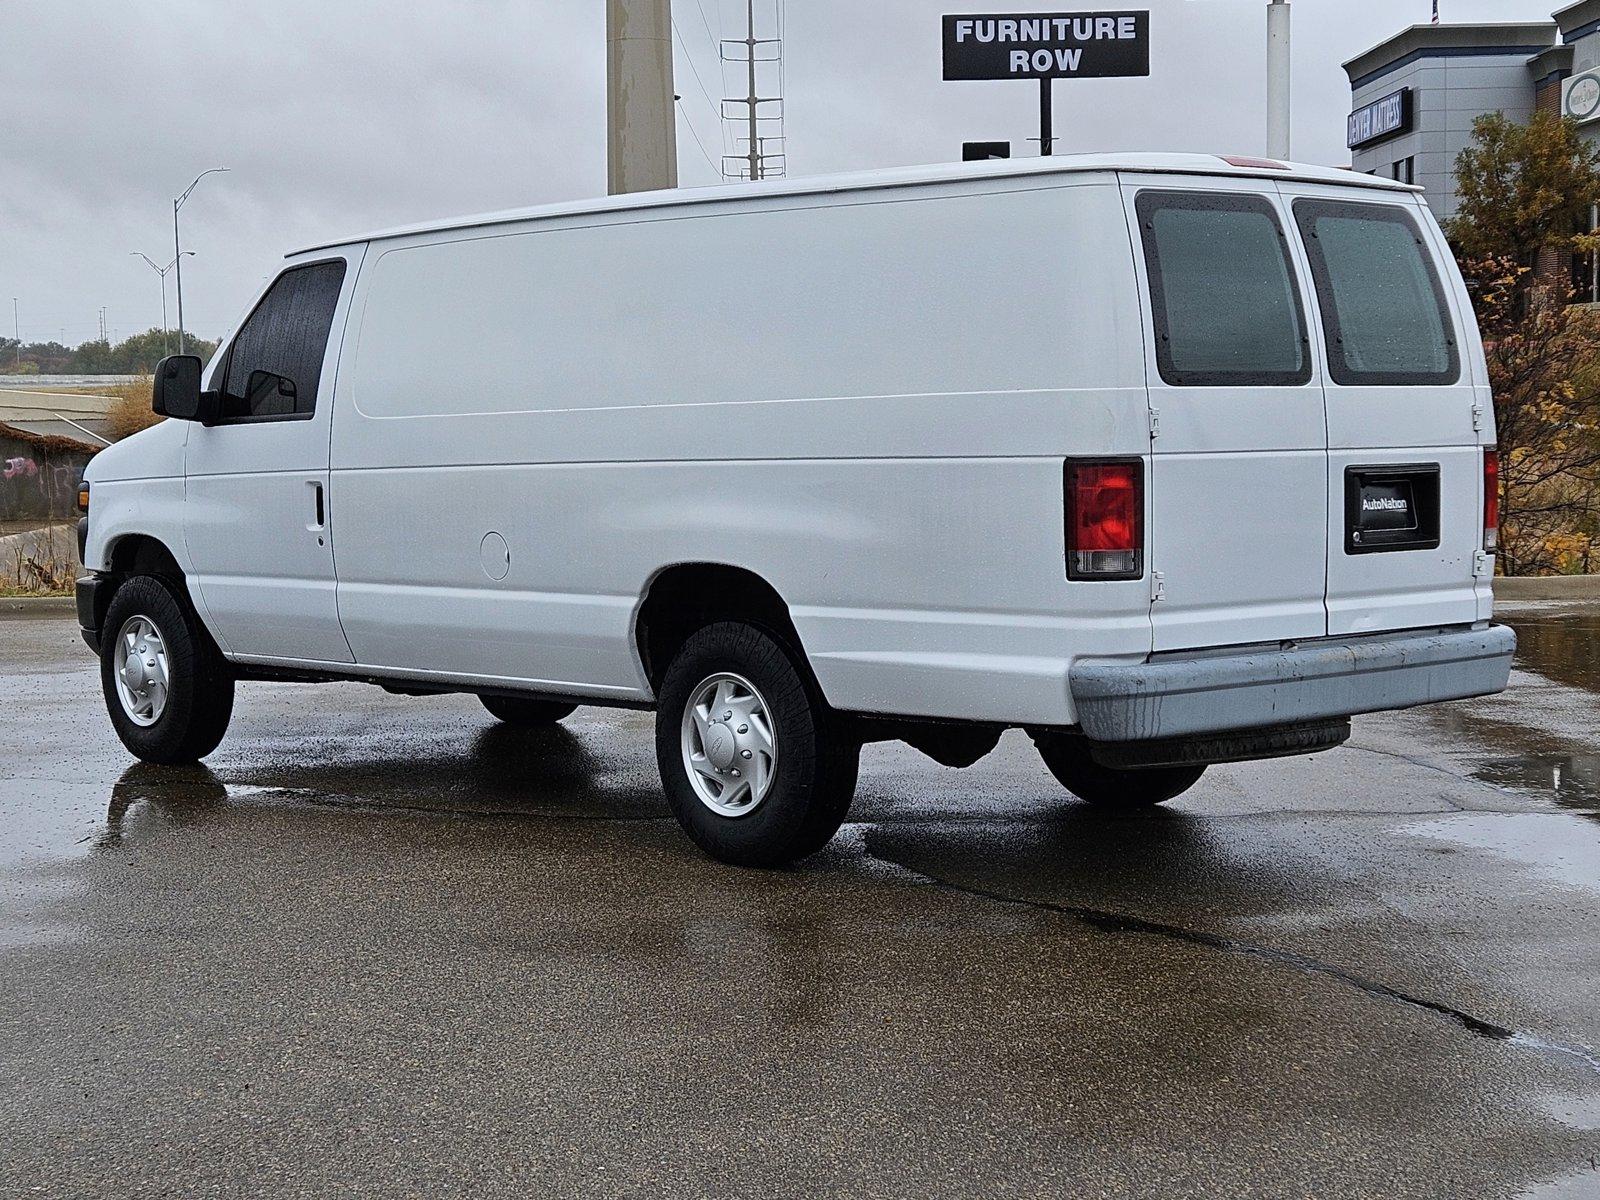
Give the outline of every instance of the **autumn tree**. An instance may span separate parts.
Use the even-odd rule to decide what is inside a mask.
[[[1455,167],[1459,210],[1446,228],[1469,283],[1483,338],[1494,402],[1501,469],[1499,566],[1508,574],[1562,573],[1593,570],[1600,534],[1600,313],[1573,303],[1565,264],[1574,253],[1594,253],[1600,240],[1587,232],[1591,206],[1600,196],[1600,153],[1582,140],[1573,121],[1540,111],[1524,126],[1497,112],[1476,119],[1471,144],[1459,154]]]
[[[1600,566],[1596,553],[1600,545],[1600,313],[1585,306],[1548,301],[1526,304],[1531,269],[1508,258],[1479,260],[1462,264],[1475,299],[1493,394],[1500,459],[1500,566],[1507,575],[1585,573]]]
[[[1581,138],[1573,120],[1540,111],[1524,126],[1495,111],[1474,121],[1472,142],[1459,154],[1455,166],[1458,209],[1447,230],[1461,257],[1472,262],[1504,261],[1536,271],[1540,252],[1547,249],[1563,256],[1593,249],[1593,240],[1587,233],[1591,205],[1600,199],[1600,152]],[[1516,281],[1521,290],[1533,285],[1532,275],[1523,275]]]

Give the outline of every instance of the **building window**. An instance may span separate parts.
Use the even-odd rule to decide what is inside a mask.
[[[1395,162],[1391,166],[1391,177],[1395,180],[1407,184],[1415,184],[1415,159],[1413,155]]]

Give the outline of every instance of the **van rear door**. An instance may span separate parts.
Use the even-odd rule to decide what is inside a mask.
[[[1289,205],[1312,278],[1324,355],[1330,455],[1327,481],[1329,634],[1338,635],[1475,622],[1479,617],[1479,591],[1491,566],[1482,551],[1483,438],[1487,436],[1487,381],[1474,378],[1482,369],[1465,292],[1437,226],[1418,196],[1397,192],[1284,184],[1280,191]]]
[[[1156,651],[1320,637],[1327,632],[1325,597],[1328,545],[1327,446],[1323,387],[1309,332],[1310,300],[1292,237],[1290,216],[1273,186],[1246,178],[1208,180],[1185,176],[1123,176],[1124,198],[1145,310],[1148,389],[1153,428],[1148,543],[1151,562],[1153,645]]]

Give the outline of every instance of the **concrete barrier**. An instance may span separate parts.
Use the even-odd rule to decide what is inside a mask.
[[[1497,577],[1493,583],[1496,600],[1504,602],[1561,600],[1600,600],[1600,575],[1574,575],[1538,577]]]
[[[107,387],[134,383],[148,377],[136,375],[0,375],[0,389],[35,390],[39,388],[84,388]]]
[[[46,617],[61,619],[75,619],[76,609],[75,598],[71,596],[48,596],[44,597],[0,597],[0,620],[11,618]]]

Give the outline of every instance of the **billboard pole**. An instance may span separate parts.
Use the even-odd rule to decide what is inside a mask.
[[[1042,155],[1049,156],[1053,154],[1053,97],[1052,90],[1053,78],[1046,76],[1040,80],[1041,95],[1040,104],[1040,139]]]

